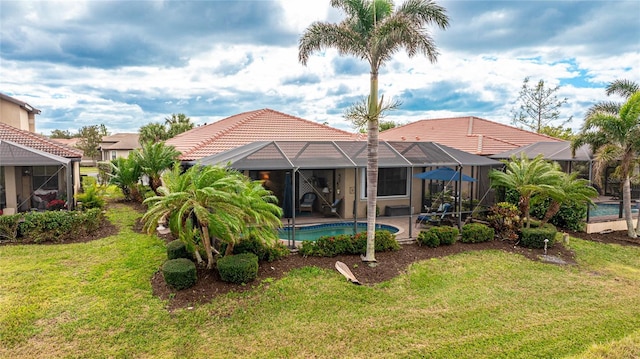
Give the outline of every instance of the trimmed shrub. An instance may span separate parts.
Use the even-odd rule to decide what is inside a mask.
[[[72,238],[85,235],[90,234],[99,228],[104,219],[104,215],[101,210],[96,208],[84,212],[76,211],[57,211],[35,212],[28,212],[24,214],[23,220],[18,226],[17,234],[23,241],[39,243],[44,242],[63,242]]]
[[[237,284],[248,283],[256,278],[258,271],[258,257],[252,253],[244,253],[235,255],[223,257],[217,260],[217,268],[221,278],[223,281]]]
[[[520,239],[520,243],[523,247],[530,248],[544,248],[544,240],[547,239],[549,240],[547,244],[548,247],[552,247],[555,242],[555,238],[557,231],[556,227],[548,223],[543,226],[536,228],[522,228],[521,233]]]
[[[438,227],[433,227],[428,230],[424,230],[420,232],[417,238],[417,243],[418,241],[419,245],[424,245],[428,247],[435,248],[439,246],[440,244],[440,240],[436,232],[431,230]]]
[[[266,261],[271,262],[286,257],[290,252],[286,245],[283,244],[278,241],[272,244],[266,243],[262,240],[258,239],[257,237],[251,236],[251,237],[242,239],[239,243],[235,244],[233,250],[233,254],[252,253],[258,256],[259,261]],[[223,244],[220,250],[223,254],[226,249],[226,244]]]
[[[167,244],[167,256],[169,260],[174,259],[181,258],[185,258],[190,259],[191,255],[188,251],[184,243],[180,240],[173,240]]]
[[[462,228],[461,242],[466,243],[476,243],[489,241],[493,239],[495,234],[495,229],[488,226],[480,223],[468,223],[470,224],[465,224]]]
[[[183,258],[174,259],[168,260],[163,264],[162,269],[165,281],[168,285],[178,290],[189,288],[195,284],[197,280],[197,276],[195,264],[190,259]]]
[[[441,245],[450,245],[454,244],[457,240],[458,236],[460,233],[457,227],[445,226],[440,226],[438,227],[432,227],[439,239]]]
[[[367,232],[360,232],[355,235],[349,235],[323,236],[314,241],[304,241],[299,251],[302,256],[311,256],[332,257],[341,254],[366,254],[366,244]],[[396,240],[395,234],[385,230],[381,230],[375,232],[375,248],[376,252],[393,251],[400,249],[400,246]]]
[[[400,249],[400,246],[397,241],[395,235],[390,232],[386,230],[377,230],[375,233],[375,251],[377,252],[396,251]],[[354,246],[356,250],[355,254],[366,254],[366,249],[367,231],[357,233],[354,237],[353,235]]]

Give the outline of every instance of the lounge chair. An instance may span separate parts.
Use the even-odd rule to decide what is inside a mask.
[[[342,200],[342,198],[339,198],[335,200],[333,204],[329,205],[324,205],[323,208],[323,213],[325,217],[332,216],[340,216],[338,212],[338,210]]]
[[[452,213],[451,210],[452,205],[449,203],[442,203],[438,208],[436,212],[426,213],[422,213],[417,216],[416,223],[416,227],[419,225],[428,223],[436,225],[439,225],[446,216]]]
[[[301,200],[299,207],[300,212],[306,211],[309,212],[313,212],[313,205],[316,199],[316,194],[312,192],[309,192],[304,194]]]

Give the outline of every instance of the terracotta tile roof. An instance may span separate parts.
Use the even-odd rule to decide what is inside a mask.
[[[76,158],[80,159],[82,156],[82,151],[68,146],[57,141],[28,131],[21,130],[12,126],[0,122],[0,139],[9,141],[45,152],[62,157],[69,158]]]
[[[521,146],[543,141],[550,142],[562,141],[562,140],[476,117],[464,117],[422,120],[381,132],[379,136],[380,140],[391,141],[423,141],[434,142],[461,150],[470,153],[480,155],[491,155],[513,149]]]
[[[101,150],[129,150],[139,148],[141,147],[139,143],[139,133],[118,133],[116,134],[102,137],[101,146]]]
[[[199,159],[257,141],[326,140],[338,141],[343,140],[358,140],[360,135],[341,130],[300,118],[269,109],[262,109],[254,111],[237,114],[207,125],[197,127],[168,140],[165,144],[173,146],[182,153],[180,159],[186,161]]]

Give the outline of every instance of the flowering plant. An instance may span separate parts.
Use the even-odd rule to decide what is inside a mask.
[[[49,210],[55,210],[64,209],[66,206],[65,201],[64,201],[60,199],[54,199],[49,202],[48,201],[47,208]]]

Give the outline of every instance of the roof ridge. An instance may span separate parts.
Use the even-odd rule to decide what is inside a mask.
[[[245,123],[246,121],[255,117],[258,112],[264,112],[265,109],[261,109],[257,110],[247,111],[244,112],[225,117],[219,120],[203,126],[202,127],[214,126],[220,122],[230,119],[234,117],[240,117],[240,119],[236,123],[217,132],[212,136],[205,136],[203,140],[198,142],[189,150],[185,151],[181,153],[181,157],[184,157],[196,151],[203,146],[207,144],[211,143],[215,141],[222,135],[229,132],[233,129],[237,128],[241,124]],[[175,138],[181,135],[189,132],[189,130],[174,137]],[[250,115],[242,117],[241,116],[246,114]],[[189,135],[185,135],[185,137]]]
[[[267,111],[273,112],[290,118],[302,121],[318,126],[325,128],[329,128],[349,135],[353,135],[355,134],[348,131],[333,127],[313,121],[292,115],[279,111],[268,108],[267,108],[262,109],[266,112]]]
[[[0,126],[5,128],[7,131],[11,131],[15,134],[23,136],[28,137],[35,140],[40,141],[57,148],[57,149],[67,151],[81,157],[83,154],[79,149],[69,146],[51,139],[43,135],[28,131],[20,129],[5,123],[0,123]]]
[[[485,119],[473,116],[470,116],[476,119],[478,119],[485,122],[502,126],[502,127],[506,127],[514,129],[519,131],[537,135],[549,138],[549,139],[558,140],[562,140],[548,135],[535,132],[531,131],[515,126],[506,124],[499,122],[492,121]]]

